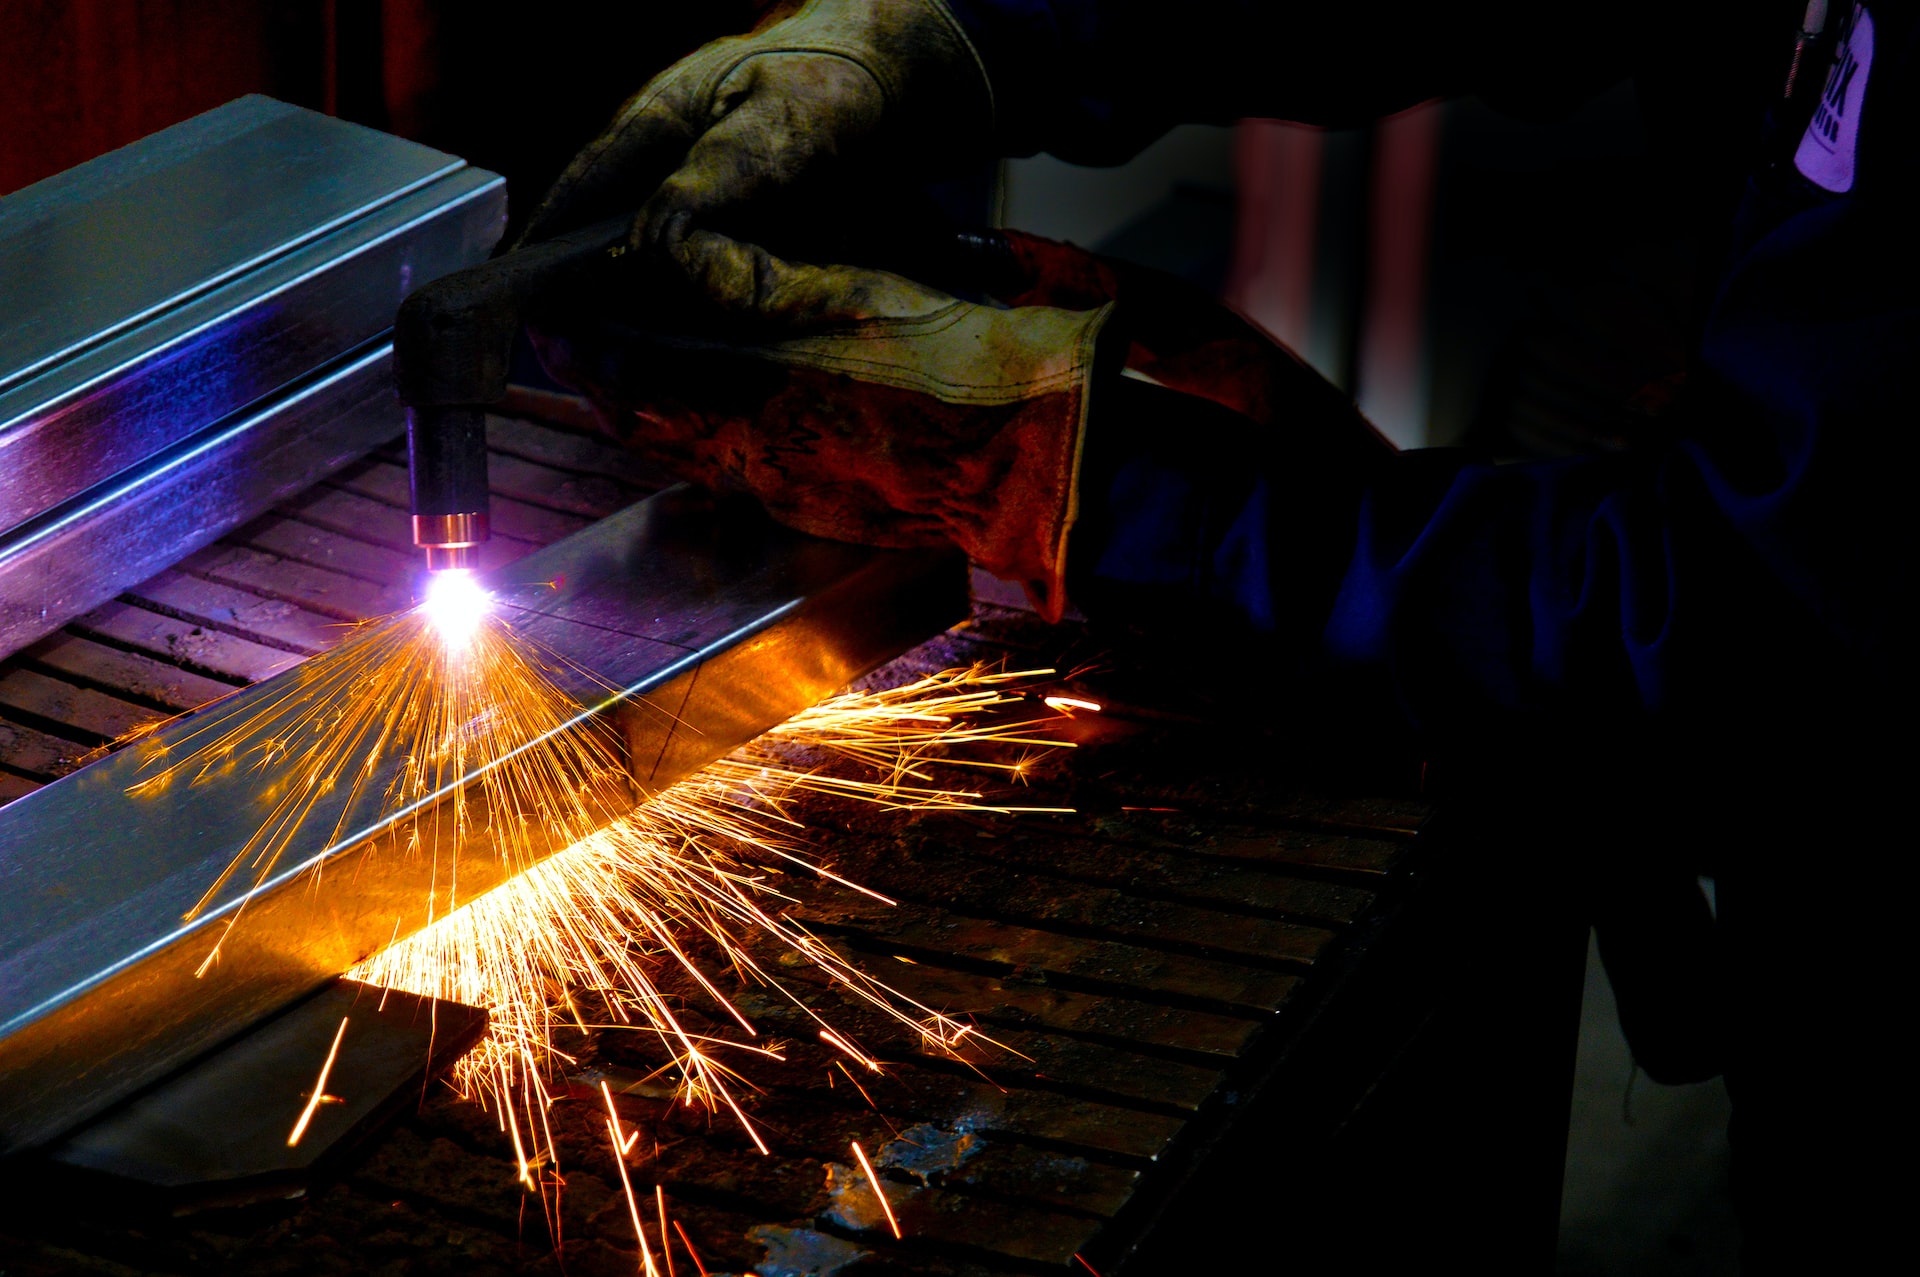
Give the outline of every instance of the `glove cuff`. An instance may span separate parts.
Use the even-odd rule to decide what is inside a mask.
[[[1018,578],[1036,612],[1049,623],[1061,621],[1067,606],[1066,574],[1070,536],[1080,514],[1082,473],[1093,388],[1105,367],[1100,351],[1119,349],[1124,343],[1100,340],[1111,322],[1116,306],[1109,304],[1090,314],[1081,330],[1075,356],[1076,378],[1069,398],[1061,404],[1061,434],[1054,460],[1057,486],[1061,495],[1036,564],[1038,571]]]
[[[556,378],[628,413],[615,417],[616,432],[669,471],[714,489],[752,493],[780,522],[817,536],[880,546],[956,545],[983,569],[1025,587],[1041,615],[1056,621],[1065,609],[1066,546],[1079,511],[1079,482],[1091,390],[1117,343],[1104,340],[1114,306],[1078,312],[1042,307],[1002,310],[951,301],[923,314],[860,319],[819,326],[805,336],[752,345],[637,330],[618,323],[575,323],[564,337],[534,330],[543,361]]]
[[[1037,306],[1004,311],[956,301],[924,315],[859,321],[757,348],[752,353],[767,362],[858,381],[865,391],[830,395],[842,413],[871,419],[854,433],[878,440],[899,429],[900,417],[919,422],[920,447],[938,446],[902,471],[932,480],[899,486],[887,495],[895,510],[938,518],[948,538],[982,568],[1024,587],[1039,614],[1053,622],[1064,614],[1067,546],[1079,509],[1079,480],[1092,388],[1110,350],[1116,363],[1121,344],[1105,339],[1116,309],[1112,303],[1084,312]],[[876,525],[822,530],[828,535],[880,543],[887,533]],[[908,444],[889,449],[897,460],[918,449]]]

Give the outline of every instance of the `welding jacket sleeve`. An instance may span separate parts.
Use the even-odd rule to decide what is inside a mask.
[[[1189,616],[1206,607],[1259,634],[1350,706],[1378,699],[1429,739],[1521,749],[1574,732],[1590,746],[1660,751],[1679,767],[1801,765],[1866,718],[1870,708],[1914,704],[1904,618],[1914,614],[1913,419],[1920,396],[1920,269],[1913,28],[1885,19],[1857,115],[1857,154],[1847,190],[1823,190],[1786,158],[1752,182],[1684,393],[1664,443],[1621,455],[1500,466],[1461,452],[1428,450],[1377,458],[1343,474],[1298,465],[1284,434],[1254,442],[1197,418],[1169,433],[1164,412],[1118,412],[1090,430],[1068,589],[1085,609]]]

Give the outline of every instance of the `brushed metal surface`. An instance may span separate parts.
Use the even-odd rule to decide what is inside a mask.
[[[238,419],[217,423],[74,499],[0,535],[0,653],[15,651],[113,597],[396,436],[402,428],[401,411],[391,392],[390,345],[380,342]]]
[[[269,99],[248,96],[0,200],[0,501],[0,528],[11,527],[73,497],[386,331],[401,298],[420,284],[485,257],[505,225],[504,181],[449,155]]]
[[[397,855],[378,835],[412,812],[382,813],[378,777],[351,811],[344,789],[311,819],[273,877],[251,892],[239,881],[189,923],[184,915],[261,821],[261,796],[244,770],[141,799],[126,792],[141,776],[139,755],[125,750],[0,808],[0,892],[9,922],[0,932],[0,1151],[45,1141],[311,991],[391,940],[424,926],[433,874],[457,873],[465,899],[502,879],[501,857],[483,836]],[[966,614],[965,565],[949,552],[877,551],[800,536],[772,525],[756,512],[674,488],[503,569],[497,597],[523,631],[616,687],[614,692],[582,686],[590,712],[618,714],[642,795],[723,753]],[[204,978],[193,974],[244,900],[247,908]],[[237,694],[242,703],[272,698],[296,670]],[[632,801],[631,790],[601,796],[609,817]]]

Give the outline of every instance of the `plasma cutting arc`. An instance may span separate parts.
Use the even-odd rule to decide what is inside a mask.
[[[184,916],[258,825],[260,779],[244,767],[144,799],[126,791],[143,778],[139,751],[122,751],[0,809],[0,887],[11,921],[0,937],[0,1152],[40,1145],[315,989],[364,957],[425,924],[435,874],[457,873],[465,900],[504,879],[504,867],[483,835],[455,842],[450,820],[418,822],[435,841],[416,853],[396,851],[379,836],[414,813],[381,811],[384,775],[347,811],[344,785],[306,825],[270,878],[256,887],[238,878],[189,922]],[[781,530],[750,508],[721,504],[682,487],[644,501],[508,568],[492,583],[497,605],[523,635],[591,671],[616,690],[579,689],[592,712],[615,715],[627,748],[634,790],[597,797],[609,819],[965,615],[964,564],[946,551],[874,551]],[[265,702],[297,670],[236,695]],[[194,973],[218,940],[221,958],[197,979]],[[336,815],[355,833],[329,843]],[[243,902],[243,919],[220,939]]]

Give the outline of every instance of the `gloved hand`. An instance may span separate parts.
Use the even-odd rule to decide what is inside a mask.
[[[664,468],[716,491],[750,493],[784,524],[823,537],[888,547],[952,544],[995,575],[1023,583],[1042,614],[1056,620],[1063,609],[1065,549],[1076,511],[1076,480],[1094,370],[1113,306],[998,308],[966,302],[897,276],[856,267],[798,265],[711,232],[694,230],[668,250],[686,280],[607,278],[597,292],[553,298],[529,328],[550,374],[590,395],[614,434]]]
[[[750,214],[778,196],[783,219],[794,215],[796,189],[824,187],[823,176],[843,177],[847,162],[915,167],[922,158],[985,154],[993,118],[991,91],[977,54],[941,0],[807,0],[797,11],[746,36],[717,39],[662,72],[623,106],[611,125],[575,158],[545,197],[520,238],[526,244],[636,207],[632,245],[656,248],[679,241],[696,224],[740,233],[754,228]]]
[[[1213,464],[1243,470],[1277,466],[1316,488],[1348,484],[1391,450],[1338,389],[1210,296],[1177,279],[1016,232],[981,238],[973,263],[1010,309],[971,304],[892,274],[856,267],[798,265],[708,231],[694,231],[669,251],[675,261],[662,271],[652,255],[630,254],[627,268],[550,299],[529,327],[549,373],[593,398],[611,432],[673,473],[717,490],[752,493],[783,523],[820,536],[890,547],[954,543],[985,569],[1025,585],[1041,614],[1055,620],[1064,608],[1068,537],[1078,517],[1085,441],[1105,411],[1109,470],[1119,448],[1224,449]],[[1160,396],[1141,414],[1128,386]]]

